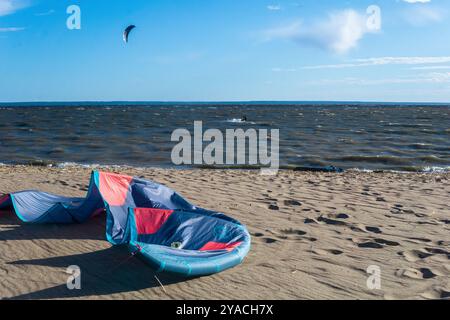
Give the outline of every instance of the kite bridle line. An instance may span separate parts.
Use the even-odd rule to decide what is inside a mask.
[[[115,266],[106,273],[111,273],[116,270],[121,266],[134,257],[140,252],[142,251],[142,247],[138,244],[136,244],[136,250],[130,253],[130,256],[126,257],[128,258],[125,258]],[[154,277],[165,293],[167,294],[167,292],[164,286],[158,277],[154,273]]]
[[[131,255],[125,258],[108,271],[107,272],[107,273],[111,273],[116,270],[121,266],[137,255],[142,249],[139,245],[135,245],[137,246],[137,250],[134,251],[129,254]]]

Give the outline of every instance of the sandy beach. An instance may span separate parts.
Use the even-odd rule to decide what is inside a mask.
[[[105,239],[105,216],[99,216],[82,225],[25,225],[11,212],[0,211],[0,297],[8,299],[63,299],[68,298],[91,299],[410,299],[437,299],[450,298],[450,174],[388,173],[376,173],[348,171],[342,174],[282,171],[276,176],[260,176],[258,171],[218,170],[186,170],[121,168],[114,171],[156,181],[176,190],[191,202],[202,207],[223,212],[237,219],[247,226],[252,236],[252,249],[242,265],[218,274],[188,280],[165,275],[157,275],[163,287],[157,281],[151,268],[137,258],[131,257],[126,248],[112,246]],[[85,196],[91,170],[78,167],[57,168],[18,166],[1,166],[0,171],[0,194],[29,189],[35,189],[68,196]],[[77,264],[82,269],[82,290],[68,290],[66,286],[66,267]],[[377,265],[381,272],[381,289],[370,290],[367,286],[367,267]]]

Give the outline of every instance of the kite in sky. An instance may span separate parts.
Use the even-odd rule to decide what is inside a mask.
[[[130,32],[135,28],[137,27],[134,25],[130,25],[124,30],[123,35],[123,39],[125,43],[128,43],[128,40]]]

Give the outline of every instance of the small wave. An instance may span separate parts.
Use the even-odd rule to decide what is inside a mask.
[[[447,164],[448,162],[448,160],[447,159],[443,159],[434,155],[427,155],[429,156],[424,156],[417,158],[424,162],[429,163],[443,164]]]
[[[150,168],[151,167],[126,165],[112,164],[93,164],[95,163],[90,164],[73,162],[58,162],[43,160],[37,160],[21,161],[9,163],[0,162],[0,167],[5,167],[12,166],[10,167],[18,166],[41,167],[55,168],[62,169],[76,168],[89,169],[100,169],[98,168],[107,169],[125,169],[129,168],[140,169]]]
[[[414,149],[429,149],[433,147],[433,145],[428,143],[415,143],[411,144],[407,147]]]
[[[94,169],[92,170],[101,169],[118,169],[116,170],[123,169],[139,169],[154,168],[158,168],[158,166],[134,166],[130,165],[114,164],[89,164],[73,162],[64,162],[62,163],[57,163],[56,165],[52,165],[49,167],[54,167],[62,169],[71,168]]]
[[[348,169],[348,171],[355,172],[371,173],[375,172],[373,171],[375,170],[360,168],[350,168],[352,169]]]
[[[94,169],[99,167],[102,165],[96,164],[84,164],[73,162],[64,162],[62,163],[58,163],[52,166],[59,168],[85,168]]]
[[[422,168],[422,172],[427,173],[443,173],[450,172],[450,166],[441,167],[435,166],[431,167],[426,167]]]
[[[450,172],[450,166],[442,166],[444,167],[436,166],[409,166],[411,167],[406,167],[402,168],[399,172],[414,173],[445,173]]]
[[[388,123],[388,126],[394,126],[408,128],[415,128],[428,127],[432,127],[432,124],[424,123],[404,124],[406,123],[394,123],[390,122],[392,123]]]
[[[411,162],[407,159],[398,157],[390,156],[357,156],[354,155],[350,156],[346,156],[336,159],[332,159],[335,160],[347,162],[357,162],[376,163],[380,163],[394,165],[406,165],[410,163]]]
[[[423,167],[412,166],[408,167],[404,167],[400,169],[396,170],[392,169],[385,169],[377,170],[361,168],[353,168],[346,170],[351,172],[374,173],[398,173],[402,174],[413,173],[423,173],[427,174],[428,173],[432,174],[437,173],[450,173],[450,166],[444,167]]]

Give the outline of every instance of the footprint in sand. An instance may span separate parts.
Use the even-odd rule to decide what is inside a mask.
[[[255,232],[257,233],[253,233],[252,236],[256,237],[260,237],[264,236],[264,234],[259,232]]]
[[[326,215],[330,218],[339,219],[348,219],[351,217],[348,214],[344,213],[337,213],[336,214],[332,214]]]
[[[329,218],[321,216],[318,219],[317,217],[317,221],[322,222],[326,223],[324,224],[333,225],[346,226],[347,224],[346,222]]]
[[[284,205],[289,206],[300,206],[302,205],[301,202],[300,202],[296,200],[284,200]]]
[[[374,240],[376,241],[374,242],[381,244],[383,244],[389,246],[399,246],[400,244],[400,243],[393,241],[383,239],[379,238]]]
[[[287,229],[281,230],[282,233],[288,235],[299,235],[301,236],[306,234],[307,232],[301,230],[297,230],[290,228],[291,229]]]
[[[252,237],[253,236],[257,238],[261,238],[262,241],[267,244],[271,244],[276,242],[279,240],[272,238],[268,237],[264,237],[265,235],[263,233],[259,232],[254,232],[256,233],[252,233]],[[283,239],[283,240],[288,238],[285,236],[278,236],[278,238]],[[268,229],[267,231],[269,231]]]
[[[377,227],[366,226],[365,229],[370,232],[378,234],[382,233],[381,229]]]
[[[391,213],[397,215],[398,215],[402,214],[402,210],[399,208],[395,207],[391,209],[390,212]]]
[[[393,214],[414,214],[418,217],[424,217],[428,215],[422,214],[415,213],[415,211],[410,209],[403,209],[403,206],[401,205],[394,205],[391,209],[390,213],[391,212]]]
[[[279,209],[280,208],[276,205],[272,204],[268,206],[268,209],[278,211]]]
[[[373,233],[378,234],[382,233],[381,229],[377,227],[366,226],[361,224],[356,224],[358,225],[351,226],[351,228],[353,231],[362,232],[369,232]]]
[[[410,237],[408,239],[412,241],[410,242],[417,243],[428,243],[432,242],[432,240],[424,238],[420,238]]]
[[[276,266],[272,264],[265,262],[258,264],[257,266],[271,269],[276,270]]]
[[[302,230],[296,229],[289,228],[291,229],[285,229],[280,231],[283,235],[277,236],[280,238],[286,240],[297,240],[295,241],[307,240],[313,242],[317,241],[317,239],[312,237],[306,237],[304,236],[308,233]]]
[[[363,248],[368,248],[379,249],[383,248],[383,245],[379,244],[375,242],[364,242],[360,243],[357,243],[358,247]]]
[[[421,260],[423,260],[430,257],[435,257],[435,260],[437,260],[445,262],[446,260],[450,260],[450,253],[445,250],[436,248],[423,248],[425,249],[417,250],[401,251],[397,254],[405,258],[405,260],[411,262],[415,262]],[[443,266],[446,267],[446,265]]]
[[[426,299],[430,299],[434,300],[441,299],[449,299],[450,297],[450,289],[446,289],[442,287],[438,287],[436,286],[420,295],[424,298]]]
[[[443,249],[438,248],[434,248],[426,247],[424,250],[429,253],[435,255],[441,255],[446,256],[449,261],[450,259],[450,252]]]
[[[309,224],[313,223],[318,224],[323,224],[321,223],[315,219],[311,218],[305,218],[304,221],[305,224]]]
[[[325,216],[321,216],[316,219],[312,218],[306,218],[304,221],[305,224],[309,224],[313,223],[318,224],[324,224],[338,226],[346,226],[351,228],[351,230],[358,232],[368,232],[377,234],[381,234],[382,230],[378,227],[370,226],[366,226],[362,224],[353,224],[349,222],[343,221],[350,218],[349,214],[343,213],[339,213],[335,214],[329,214]],[[381,248],[385,245],[391,246],[395,246],[399,245],[399,243],[382,239],[376,239],[373,241],[359,241],[358,245],[363,248]]]
[[[449,254],[449,252],[443,249],[437,248],[432,248],[429,247],[425,248],[425,250],[431,253],[436,254],[445,254],[445,255]]]
[[[386,246],[397,246],[401,245],[398,242],[386,240],[384,239],[378,238],[376,239],[350,239],[355,243],[356,243],[358,247],[363,248],[369,248],[380,249],[385,247]]]
[[[335,249],[312,249],[311,252],[316,254],[319,255],[329,255],[327,254],[340,255],[344,253],[345,252]]]
[[[405,259],[406,260],[410,262],[414,262],[425,259],[431,256],[432,256],[432,254],[419,250],[412,250],[408,251],[398,252],[399,255],[404,257]]]

